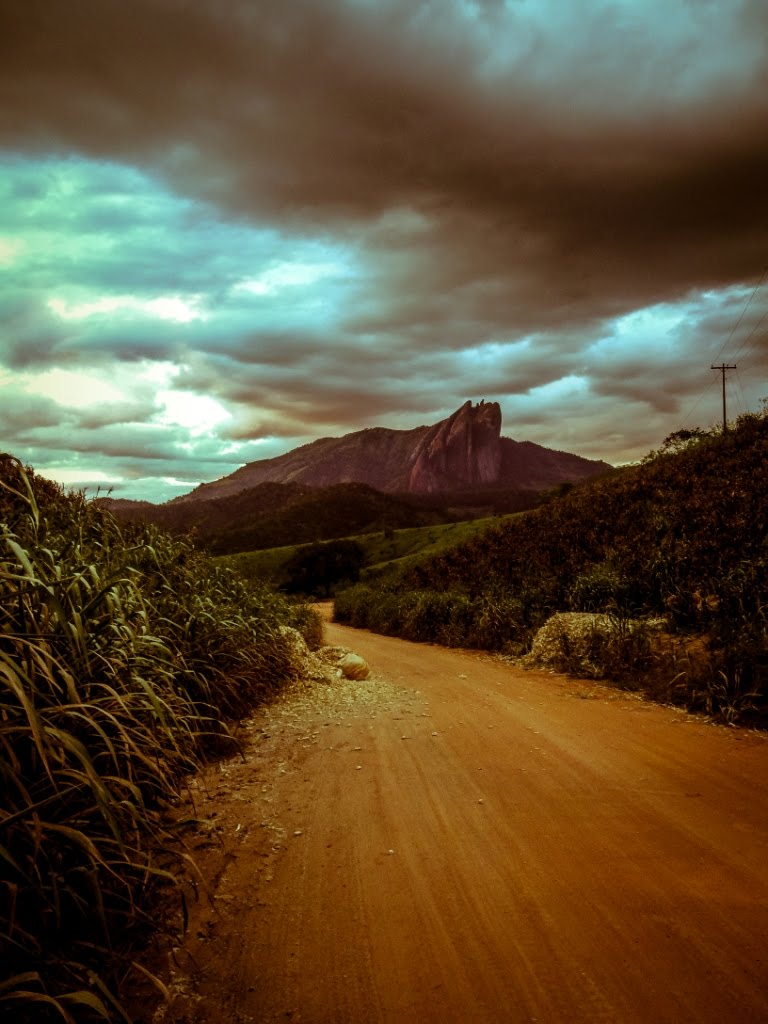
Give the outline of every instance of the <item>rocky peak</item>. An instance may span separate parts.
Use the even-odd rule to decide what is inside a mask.
[[[454,414],[434,425],[401,430],[378,427],[361,430],[336,438],[324,437],[278,457],[249,463],[228,476],[200,486],[187,495],[174,499],[174,504],[227,497],[267,482],[325,488],[338,483],[359,482],[385,492],[425,494],[478,489],[501,486],[540,490],[568,481],[581,480],[607,469],[608,465],[501,436],[501,411],[498,402],[465,402]]]
[[[497,483],[502,464],[501,427],[501,411],[498,402],[481,402],[475,406],[469,400],[452,415],[429,429],[414,449],[407,489],[412,492],[424,493]]]

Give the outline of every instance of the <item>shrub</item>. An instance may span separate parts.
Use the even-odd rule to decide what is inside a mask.
[[[575,576],[568,592],[568,604],[574,611],[593,612],[611,610],[628,612],[635,602],[632,588],[626,579],[614,568],[606,563],[596,565],[587,571]]]
[[[342,583],[351,584],[357,582],[366,557],[359,543],[351,540],[339,540],[299,547],[281,569],[285,579],[284,589],[290,593],[295,593],[328,597],[337,586]]]
[[[529,657],[530,663],[547,665],[559,671],[585,678],[608,679],[634,686],[637,675],[650,669],[653,656],[651,639],[659,624],[612,614],[580,612],[567,612],[554,614],[535,634]]]

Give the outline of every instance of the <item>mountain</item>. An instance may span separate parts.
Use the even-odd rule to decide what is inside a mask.
[[[473,404],[469,400],[450,417],[434,425],[405,430],[372,427],[336,438],[323,438],[278,457],[249,463],[228,476],[203,485],[169,503],[173,505],[227,497],[266,482],[322,487],[349,482],[363,483],[382,492],[419,495],[502,487],[539,491],[567,482],[577,482],[608,471],[609,464],[501,436],[501,412],[498,402]]]

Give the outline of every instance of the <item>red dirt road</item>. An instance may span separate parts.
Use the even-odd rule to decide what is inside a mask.
[[[406,643],[328,624],[327,642],[348,646],[370,661],[374,681],[303,690],[253,719],[246,763],[232,762],[209,777],[197,812],[211,819],[211,840],[198,852],[215,894],[214,909],[200,903],[189,940],[176,957],[174,1005],[156,1019],[197,1024],[294,1021],[316,1024],[375,1022],[622,1022],[742,1024],[768,1021],[768,743],[762,735],[721,728],[595,685],[521,670],[483,656]]]

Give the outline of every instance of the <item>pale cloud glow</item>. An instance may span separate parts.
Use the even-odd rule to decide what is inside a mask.
[[[144,303],[138,307],[143,308],[150,315],[156,316],[160,319],[185,324],[195,320],[202,320],[206,318],[200,310],[196,308],[200,301],[200,297],[184,300],[176,296],[163,296]]]
[[[150,362],[143,366],[139,374],[139,378],[146,381],[150,384],[156,386],[167,387],[182,371],[183,367],[167,361]]]
[[[589,378],[582,376],[570,375],[530,389],[529,396],[534,402],[544,404],[562,401],[566,399],[584,395],[589,388]]]
[[[190,490],[198,485],[196,481],[178,479],[174,477],[165,477],[161,481],[170,488],[179,489],[183,492]]]
[[[340,276],[344,271],[344,266],[339,263],[304,263],[286,262],[266,270],[259,278],[247,279],[237,283],[236,290],[244,291],[259,295],[269,295],[316,284],[326,279]]]
[[[47,478],[65,486],[71,486],[77,489],[82,483],[85,475],[82,470],[54,465],[40,465],[35,468],[39,473]],[[98,485],[103,485],[107,487],[121,482],[122,478],[117,475],[112,475],[97,469],[90,469],[86,472],[89,486]]]
[[[182,324],[204,319],[204,315],[197,307],[200,301],[199,295],[185,300],[177,296],[163,296],[148,300],[141,300],[131,296],[103,296],[92,300],[74,303],[58,298],[50,298],[47,303],[49,309],[63,320],[83,320],[93,317],[120,314],[127,316],[136,314]]]
[[[103,378],[87,373],[53,369],[28,378],[25,389],[28,393],[49,397],[62,406],[77,409],[83,409],[95,405],[102,405],[106,403],[126,401],[128,395]]]
[[[666,306],[638,310],[624,317],[618,318],[612,326],[613,333],[620,338],[640,335],[647,336],[656,336],[670,333],[686,320],[686,311],[682,308],[672,308]]]
[[[216,400],[207,396],[181,391],[161,390],[157,392],[157,401],[164,409],[157,422],[164,424],[172,424],[185,427],[193,438],[210,433],[231,418],[231,414]]]
[[[16,262],[17,256],[23,251],[23,242],[20,240],[0,237],[0,268],[7,268],[12,266]]]

